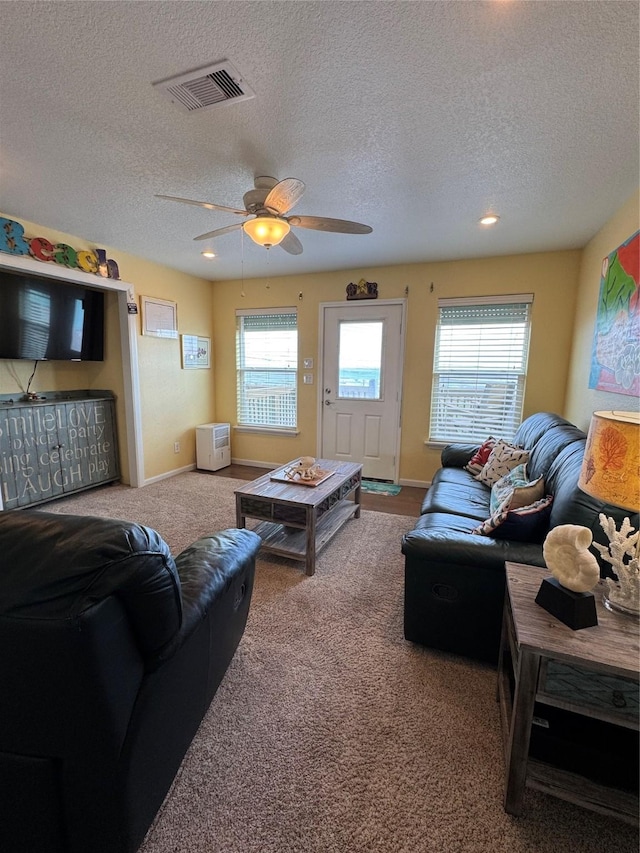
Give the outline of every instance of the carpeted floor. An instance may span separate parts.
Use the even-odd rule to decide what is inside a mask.
[[[406,643],[402,633],[403,564],[399,538],[415,521],[408,517],[363,511],[361,519],[350,521],[320,554],[315,576],[305,577],[300,564],[273,557],[259,558],[254,593],[247,628],[234,659],[191,746],[172,789],[144,843],[140,853],[633,853],[638,851],[638,832],[623,824],[533,791],[527,791],[525,815],[517,819],[503,812],[503,763],[498,706],[495,699],[496,673],[492,668]],[[241,482],[192,472],[136,490],[118,486],[91,491],[44,506],[43,510],[127,518],[151,525],[162,533],[175,554],[201,534],[235,524],[233,491]]]

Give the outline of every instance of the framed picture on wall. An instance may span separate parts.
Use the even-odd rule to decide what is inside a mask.
[[[141,296],[142,334],[165,338],[177,339],[178,335],[177,324],[177,303],[148,296]]]
[[[210,351],[211,341],[209,337],[182,334],[182,365],[183,369],[187,369],[210,368]]]

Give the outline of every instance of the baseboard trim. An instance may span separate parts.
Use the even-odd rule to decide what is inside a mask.
[[[231,464],[235,464],[242,465],[259,468],[270,469],[274,469],[278,467],[278,463],[258,461],[254,460],[242,459],[232,457]]]
[[[196,469],[196,463],[191,463],[191,464],[156,476],[151,478],[145,478],[142,484],[143,487],[172,477],[182,473],[192,471]]]
[[[422,488],[428,489],[431,485],[431,481],[422,481],[406,479],[401,479],[397,482],[402,486]]]

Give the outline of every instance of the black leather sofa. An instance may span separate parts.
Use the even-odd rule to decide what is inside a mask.
[[[419,644],[491,662],[497,661],[505,586],[505,562],[510,561],[544,567],[542,544],[546,530],[561,524],[578,524],[591,529],[595,541],[607,545],[608,540],[599,523],[599,513],[614,517],[618,526],[626,515],[638,529],[638,515],[600,502],[580,490],[577,485],[585,449],[586,434],[554,413],[538,413],[523,421],[512,443],[530,451],[527,469],[529,479],[544,477],[545,492],[553,496],[547,528],[531,541],[496,538],[471,532],[490,516],[490,488],[463,468],[479,448],[473,445],[452,444],[442,450],[442,466],[435,474],[426,495],[415,528],[403,536],[402,551],[405,557],[404,632],[406,639]],[[601,562],[601,575],[611,574],[609,565]]]
[[[174,559],[157,531],[130,522],[17,510],[0,514],[0,850],[10,853],[130,853],[137,850],[168,790],[243,635],[250,605],[259,537],[248,530],[226,530],[198,540]]]

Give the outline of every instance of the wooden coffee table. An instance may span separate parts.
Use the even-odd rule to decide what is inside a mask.
[[[283,470],[296,463],[290,463],[266,474],[236,490],[236,523],[239,528],[245,528],[247,518],[261,520],[253,529],[262,539],[262,550],[304,562],[306,575],[314,575],[317,553],[350,518],[359,518],[362,468],[359,464],[320,459],[316,462],[323,471],[332,473],[316,485],[280,481]]]

